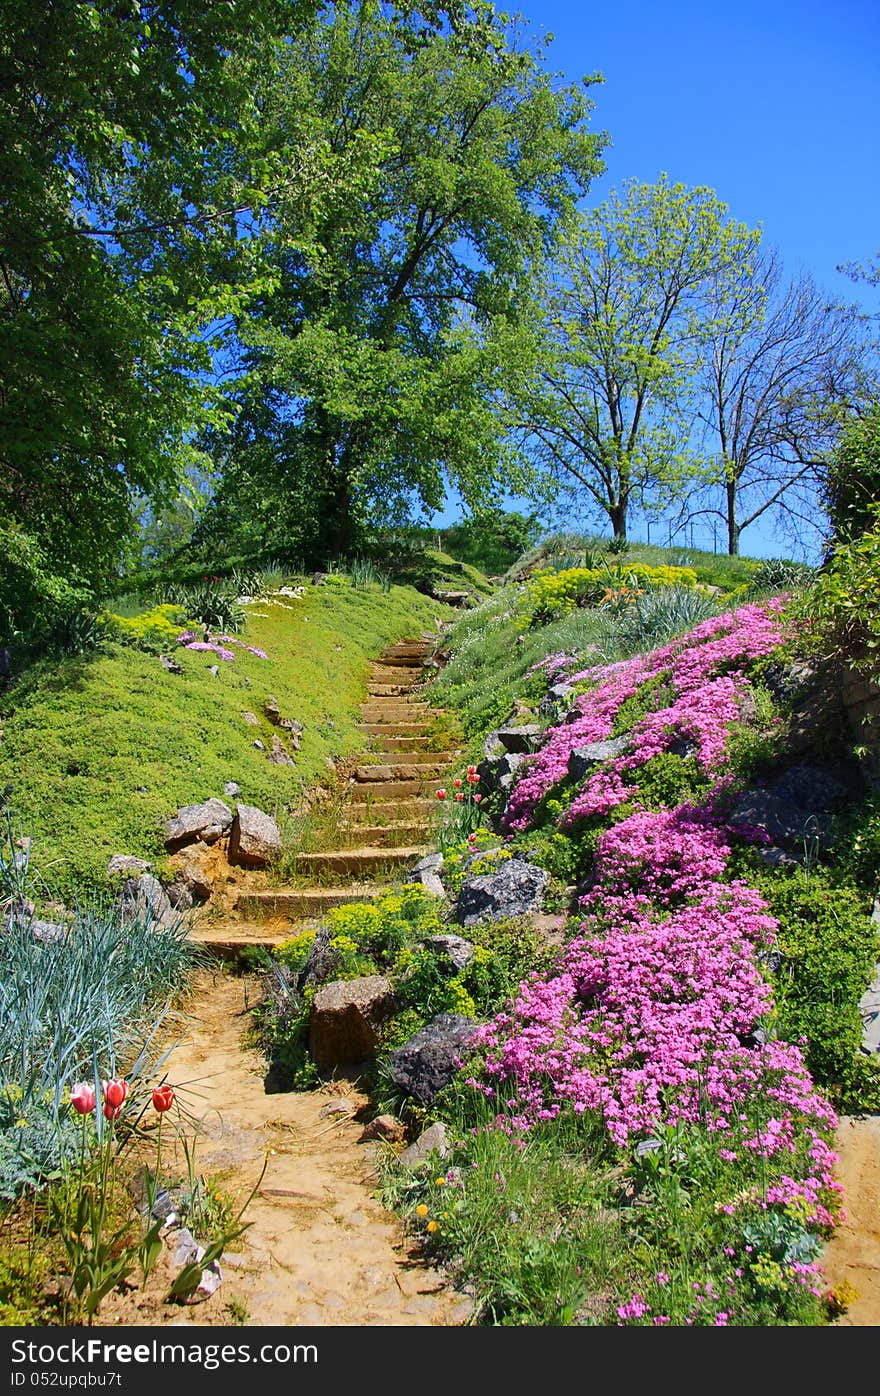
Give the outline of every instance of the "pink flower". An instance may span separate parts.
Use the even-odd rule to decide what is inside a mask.
[[[85,1115],[94,1112],[96,1098],[93,1086],[86,1082],[74,1084],[70,1094],[70,1101],[75,1111],[81,1115]]]

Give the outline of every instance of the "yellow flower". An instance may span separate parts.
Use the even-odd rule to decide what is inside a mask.
[[[421,1204],[416,1207],[415,1211],[417,1216],[421,1217],[425,1217],[428,1215],[429,1209],[425,1204]]]
[[[442,1176],[435,1179],[435,1186],[440,1187],[444,1185],[446,1181],[445,1177]]]
[[[438,1232],[440,1229],[440,1223],[435,1220],[430,1220],[427,1225],[427,1231],[432,1234]]]

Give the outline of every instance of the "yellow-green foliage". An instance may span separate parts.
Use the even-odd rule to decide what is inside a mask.
[[[697,574],[693,568],[673,565],[650,566],[642,563],[633,563],[617,569],[603,568],[570,568],[559,571],[543,571],[535,574],[527,586],[526,607],[533,619],[542,623],[569,613],[576,608],[598,605],[614,589],[627,588],[636,591],[649,587],[693,587],[697,585]]]
[[[120,643],[150,652],[174,649],[178,636],[186,627],[185,613],[178,605],[164,604],[131,618],[108,612],[103,613],[102,618],[107,635]]]
[[[366,589],[307,585],[302,598],[281,597],[250,606],[245,630],[237,638],[266,652],[267,660],[236,646],[234,661],[219,663],[213,652],[173,648],[183,674],[168,673],[154,655],[117,644],[100,654],[38,664],[3,694],[0,788],[12,786],[10,801],[25,833],[33,835],[33,862],[68,897],[78,883],[104,884],[108,860],[115,852],[136,854],[157,863],[164,855],[163,824],[180,806],[223,795],[224,782],[237,781],[242,802],[276,812],[282,820],[304,790],[327,777],[327,760],[358,749],[359,704],[365,699],[369,662],[388,643],[435,628],[450,609],[408,588]],[[266,759],[276,730],[263,714],[268,698],[275,698],[282,714],[304,724],[294,766],[279,766]],[[246,723],[243,712],[256,714],[257,726]]]

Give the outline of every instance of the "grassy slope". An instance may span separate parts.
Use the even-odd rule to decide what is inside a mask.
[[[155,656],[116,646],[101,656],[41,664],[3,695],[0,788],[12,786],[10,801],[24,831],[34,836],[34,858],[40,871],[68,898],[76,886],[103,883],[108,859],[115,852],[136,854],[157,862],[163,856],[162,823],[182,805],[222,795],[225,781],[238,781],[241,801],[280,813],[326,773],[326,759],[357,748],[357,707],[365,695],[368,660],[393,640],[434,628],[449,609],[407,588],[360,590],[343,581],[307,588],[303,599],[284,598],[284,605],[254,605],[242,639],[266,651],[266,661],[237,648],[234,662],[223,662],[210,652],[176,651],[184,675],[168,674]],[[276,766],[252,745],[257,737],[270,749],[273,730],[261,711],[268,697],[275,697],[282,714],[300,721],[305,729],[295,766]],[[244,710],[259,716],[259,728],[243,721]],[[216,678],[208,670],[214,662],[220,666]]]

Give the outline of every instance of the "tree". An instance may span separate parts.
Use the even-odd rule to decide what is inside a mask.
[[[112,583],[126,545],[133,497],[168,498],[192,452],[192,437],[216,407],[209,389],[213,353],[223,317],[238,306],[257,269],[248,224],[268,196],[279,169],[258,148],[250,75],[289,24],[299,25],[310,7],[289,0],[240,0],[206,5],[197,0],[67,0],[53,6],[6,0],[0,43],[0,144],[4,198],[0,207],[0,545],[12,570],[5,583],[14,593],[17,576],[31,578],[27,615],[12,595],[7,607],[12,629],[34,621],[33,610],[62,596],[83,597]]]
[[[522,484],[521,464],[503,446],[497,401],[522,319],[531,269],[553,246],[555,234],[598,168],[602,139],[585,130],[590,105],[579,88],[560,89],[513,27],[484,3],[433,8],[341,0],[283,53],[257,94],[264,120],[295,151],[304,129],[361,181],[353,198],[327,198],[308,226],[278,210],[267,248],[277,281],[239,326],[247,371],[238,393],[240,412],[234,430],[214,445],[226,462],[205,533],[232,508],[251,519],[268,512],[271,537],[285,536],[294,553],[321,562],[326,556],[351,554],[366,523],[439,507],[451,482],[471,507],[480,508],[504,487]]]
[[[706,438],[715,457],[715,480],[722,494],[718,506],[699,511],[724,519],[730,555],[738,554],[741,531],[769,512],[784,513],[799,526],[817,523],[817,486],[840,432],[843,415],[864,393],[867,347],[863,321],[852,307],[829,303],[807,274],[787,281],[775,252],[766,252],[743,264],[733,284],[729,278],[717,289],[699,415],[706,428]]]
[[[701,353],[710,332],[709,286],[734,278],[758,236],[727,217],[727,210],[710,189],[671,185],[664,175],[655,185],[634,182],[572,225],[541,292],[535,376],[512,406],[512,420],[552,476],[568,494],[586,500],[591,513],[608,516],[616,539],[625,539],[631,504],[662,502],[698,471],[699,462],[688,444],[694,409],[693,389]]]

